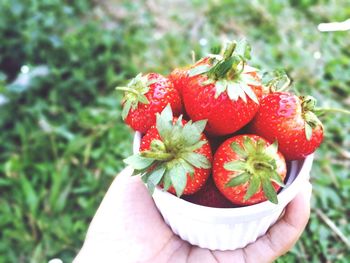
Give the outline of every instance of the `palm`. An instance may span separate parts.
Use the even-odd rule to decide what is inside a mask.
[[[120,262],[223,262],[262,262],[262,260],[269,262],[288,251],[298,239],[307,222],[309,214],[309,196],[301,194],[290,204],[284,217],[264,236],[245,248],[232,251],[213,251],[193,246],[177,237],[164,222],[146,188],[138,177],[129,178],[131,171],[128,167],[114,182],[107,193],[90,226],[83,249],[75,261],[84,263],[87,258],[93,262],[93,258],[102,262]],[[294,213],[296,209],[299,213]]]

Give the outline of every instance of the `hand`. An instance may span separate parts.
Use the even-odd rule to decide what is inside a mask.
[[[117,177],[110,187],[89,227],[85,242],[74,262],[148,262],[152,263],[161,262],[240,262],[270,262],[289,251],[299,238],[308,221],[310,210],[311,185],[309,181],[292,202],[287,206],[284,216],[263,236],[253,243],[244,248],[231,251],[213,251],[193,246],[175,235],[163,220],[146,188],[139,177],[131,177],[132,169],[128,166]]]

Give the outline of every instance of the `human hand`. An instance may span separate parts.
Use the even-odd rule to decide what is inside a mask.
[[[150,262],[154,263],[161,262],[240,262],[271,262],[291,249],[302,233],[309,219],[310,209],[311,185],[308,181],[305,186],[295,198],[287,207],[284,215],[276,224],[272,226],[266,234],[253,243],[244,248],[231,251],[213,251],[193,246],[175,235],[163,220],[146,188],[138,176],[131,177],[132,169],[128,166],[117,177],[110,187],[94,217],[90,225],[83,247],[74,261],[75,263],[86,262]]]

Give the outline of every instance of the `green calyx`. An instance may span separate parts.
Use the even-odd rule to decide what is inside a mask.
[[[262,187],[265,197],[271,202],[276,204],[278,203],[277,194],[273,186],[272,182],[274,182],[283,188],[285,186],[280,176],[277,171],[277,165],[276,161],[277,157],[277,150],[278,146],[276,141],[272,144],[266,147],[266,142],[261,139],[254,141],[248,136],[244,136],[242,146],[235,142],[231,144],[231,149],[238,155],[239,160],[232,161],[224,164],[224,168],[229,171],[235,172],[235,176],[226,184],[226,187],[233,187],[247,183],[248,185],[247,191],[244,197],[245,201],[251,198]]]
[[[194,68],[189,71],[189,77],[203,74],[207,74],[208,80],[203,83],[205,85],[215,83],[216,91],[215,97],[217,98],[221,93],[226,92],[231,100],[236,101],[240,98],[245,102],[247,102],[247,96],[259,105],[259,102],[255,94],[250,85],[257,86],[262,85],[254,79],[254,77],[249,74],[241,74],[249,72],[247,70],[246,62],[251,58],[250,56],[251,46],[244,40],[237,42],[229,42],[222,56],[218,55],[210,55],[210,65],[200,65]],[[251,71],[255,71],[257,70],[250,67]]]
[[[316,109],[315,110],[316,104],[317,102],[315,98],[311,96],[302,96],[300,97],[299,97],[301,101],[302,113],[303,118],[305,121],[305,135],[307,140],[310,141],[312,136],[313,129],[314,129],[319,126],[323,127],[322,123],[321,122],[318,118],[315,113],[314,113]]]
[[[194,152],[208,142],[201,139],[202,133],[206,124],[206,120],[194,122],[190,121],[183,125],[181,115],[174,123],[171,107],[168,105],[157,117],[156,127],[161,139],[155,139],[151,142],[150,149],[133,155],[123,161],[134,168],[134,174],[140,174],[143,180],[147,185],[151,193],[153,193],[155,186],[161,183],[166,191],[172,185],[175,189],[177,196],[181,196],[185,188],[187,181],[187,174],[193,176],[196,168],[210,169],[211,165],[208,159],[204,155]]]
[[[145,95],[149,90],[149,86],[155,82],[156,81],[149,80],[147,75],[143,76],[140,72],[136,77],[131,80],[126,87],[116,87],[116,90],[124,91],[125,92],[124,99],[123,97],[124,103],[122,113],[122,117],[124,121],[129,112],[131,108],[134,110],[138,107],[138,103],[149,104],[149,102],[146,96]]]
[[[270,72],[266,72],[263,74],[262,81],[264,86],[267,90],[268,93],[279,92],[285,91],[289,89],[292,83],[292,82],[288,75],[285,71],[284,69],[277,69]]]

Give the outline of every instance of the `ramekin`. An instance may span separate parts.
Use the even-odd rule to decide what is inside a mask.
[[[278,205],[274,204],[268,201],[253,205],[244,207],[232,208],[217,208],[207,207],[191,203],[175,196],[157,187],[153,195],[154,202],[162,215],[166,223],[171,227],[172,231],[183,239],[193,245],[213,250],[232,250],[244,247],[266,233],[270,226],[276,222],[289,202],[296,196],[304,183],[308,180],[313,160],[313,155],[310,155],[303,160],[291,162],[289,173],[286,185],[278,195]],[[141,134],[137,131],[134,137],[133,148],[134,153],[138,153],[141,139]]]

